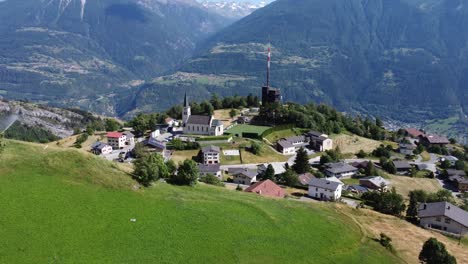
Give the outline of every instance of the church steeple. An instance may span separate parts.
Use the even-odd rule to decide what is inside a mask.
[[[191,109],[187,98],[187,94],[185,91],[184,100],[183,111],[182,116],[182,120],[184,125],[184,127],[187,122],[191,114]]]
[[[182,106],[186,107],[189,107],[187,98],[187,94],[185,91],[184,100],[184,105]]]

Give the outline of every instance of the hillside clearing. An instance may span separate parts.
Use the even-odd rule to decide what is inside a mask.
[[[342,153],[358,153],[361,149],[368,153],[374,150],[383,143],[381,142],[354,135],[341,134],[339,135],[332,135],[331,137],[334,141],[334,146],[339,147]]]
[[[404,196],[408,198],[409,192],[413,190],[417,190],[420,189],[424,190],[428,192],[436,192],[442,189],[442,187],[436,179],[422,178],[413,178],[405,176],[390,175],[389,177],[391,181],[391,185],[396,188],[397,192]]]
[[[330,204],[311,204],[285,200],[264,199],[255,195],[200,185],[196,187],[179,187],[161,183],[147,189],[133,190],[135,183],[112,163],[78,151],[53,148],[44,149],[42,145],[25,144],[9,141],[6,150],[0,161],[0,209],[2,207],[0,237],[0,263],[45,263],[49,262],[72,263],[281,263],[400,263],[398,259],[375,242],[362,236],[360,227]]]

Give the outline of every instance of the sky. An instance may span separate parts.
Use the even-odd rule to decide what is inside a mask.
[[[215,2],[224,2],[222,1],[231,2],[245,2],[254,3],[267,2],[271,2],[274,0],[208,0],[206,1]],[[197,0],[200,1],[201,3],[201,0]]]

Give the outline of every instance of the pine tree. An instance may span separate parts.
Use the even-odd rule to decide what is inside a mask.
[[[431,238],[425,242],[419,256],[419,260],[425,263],[430,264],[456,264],[457,262],[454,256],[450,255],[446,249],[445,245],[437,240],[436,238]]]
[[[307,156],[307,152],[302,146],[297,152],[295,161],[293,166],[292,167],[294,171],[298,174],[302,174],[308,172],[310,168],[308,154]]]
[[[418,203],[416,195],[414,192],[410,192],[410,200],[409,205],[407,209],[406,216],[411,219],[415,219],[417,217],[418,213]]]
[[[270,164],[269,164],[266,169],[264,173],[261,176],[262,180],[273,180],[275,175],[275,171],[272,165]]]

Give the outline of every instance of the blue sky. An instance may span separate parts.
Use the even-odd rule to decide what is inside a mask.
[[[207,1],[216,2],[221,2],[225,1],[234,2],[242,2],[257,3],[265,1],[266,2],[271,2],[274,0],[209,0]],[[200,1],[202,0],[197,0]]]

